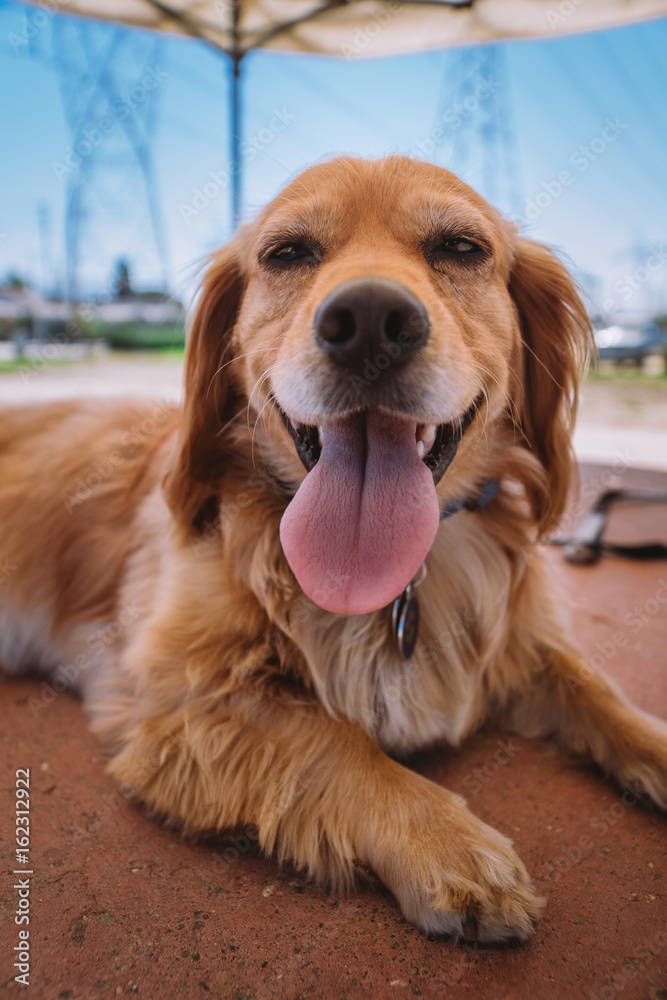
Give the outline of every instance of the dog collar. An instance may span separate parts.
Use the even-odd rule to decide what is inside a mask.
[[[394,601],[392,607],[392,628],[399,652],[405,660],[410,659],[416,646],[419,626],[419,607],[418,600],[414,592],[421,584],[426,576],[426,564],[422,563],[417,575]],[[483,508],[496,497],[500,486],[500,478],[486,480],[475,497],[463,497],[447,505],[441,513],[440,520],[443,521],[463,510],[473,511]]]
[[[445,507],[441,513],[441,521],[449,518],[463,509],[470,511],[474,511],[487,505],[498,493],[500,485],[500,478],[494,478],[486,481],[482,486],[478,494],[472,498],[464,497],[452,502],[451,504]]]

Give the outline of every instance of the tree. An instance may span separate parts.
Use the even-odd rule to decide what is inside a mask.
[[[116,298],[121,299],[127,298],[133,295],[130,281],[130,277],[128,264],[124,259],[120,259],[117,263],[116,268],[115,283],[115,292]]]

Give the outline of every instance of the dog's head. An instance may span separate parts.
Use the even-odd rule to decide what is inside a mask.
[[[547,248],[523,238],[488,203],[448,171],[402,157],[371,161],[343,157],[311,169],[299,176],[218,254],[205,277],[188,342],[184,417],[178,454],[165,485],[168,502],[181,523],[192,525],[207,499],[219,492],[227,470],[249,460],[251,447],[289,493],[296,492],[282,519],[281,538],[286,556],[305,592],[319,605],[335,612],[361,613],[386,605],[407,585],[431,547],[439,522],[439,499],[485,479],[503,434],[530,452],[543,475],[533,479],[528,498],[539,530],[547,530],[562,510],[569,482],[571,425],[579,370],[591,332],[585,310],[565,269]]]

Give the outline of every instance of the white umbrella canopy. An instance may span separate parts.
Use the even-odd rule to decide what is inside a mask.
[[[203,40],[230,57],[232,73],[230,125],[231,200],[232,218],[237,225],[241,209],[241,67],[244,55],[261,48],[297,53],[310,53],[352,59],[411,53],[443,47],[513,39],[546,37],[605,28],[667,15],[667,0],[62,0],[57,13],[77,15],[166,33],[186,35]],[[43,0],[26,0],[33,5],[43,6]]]
[[[115,21],[164,32],[186,34],[201,38],[238,59],[251,50],[262,47],[351,58],[396,54],[467,43],[477,43],[503,39],[537,37],[600,29],[667,14],[667,0],[163,0],[68,0],[62,11],[98,19]]]

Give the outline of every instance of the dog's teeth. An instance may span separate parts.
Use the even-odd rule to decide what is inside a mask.
[[[417,428],[417,446],[421,457],[431,449],[435,441],[437,430],[437,426],[433,424],[428,425],[420,424]],[[419,449],[421,444],[423,452]]]
[[[318,429],[318,431],[319,444],[321,448],[323,444],[323,430],[322,426],[318,426],[317,431]]]

